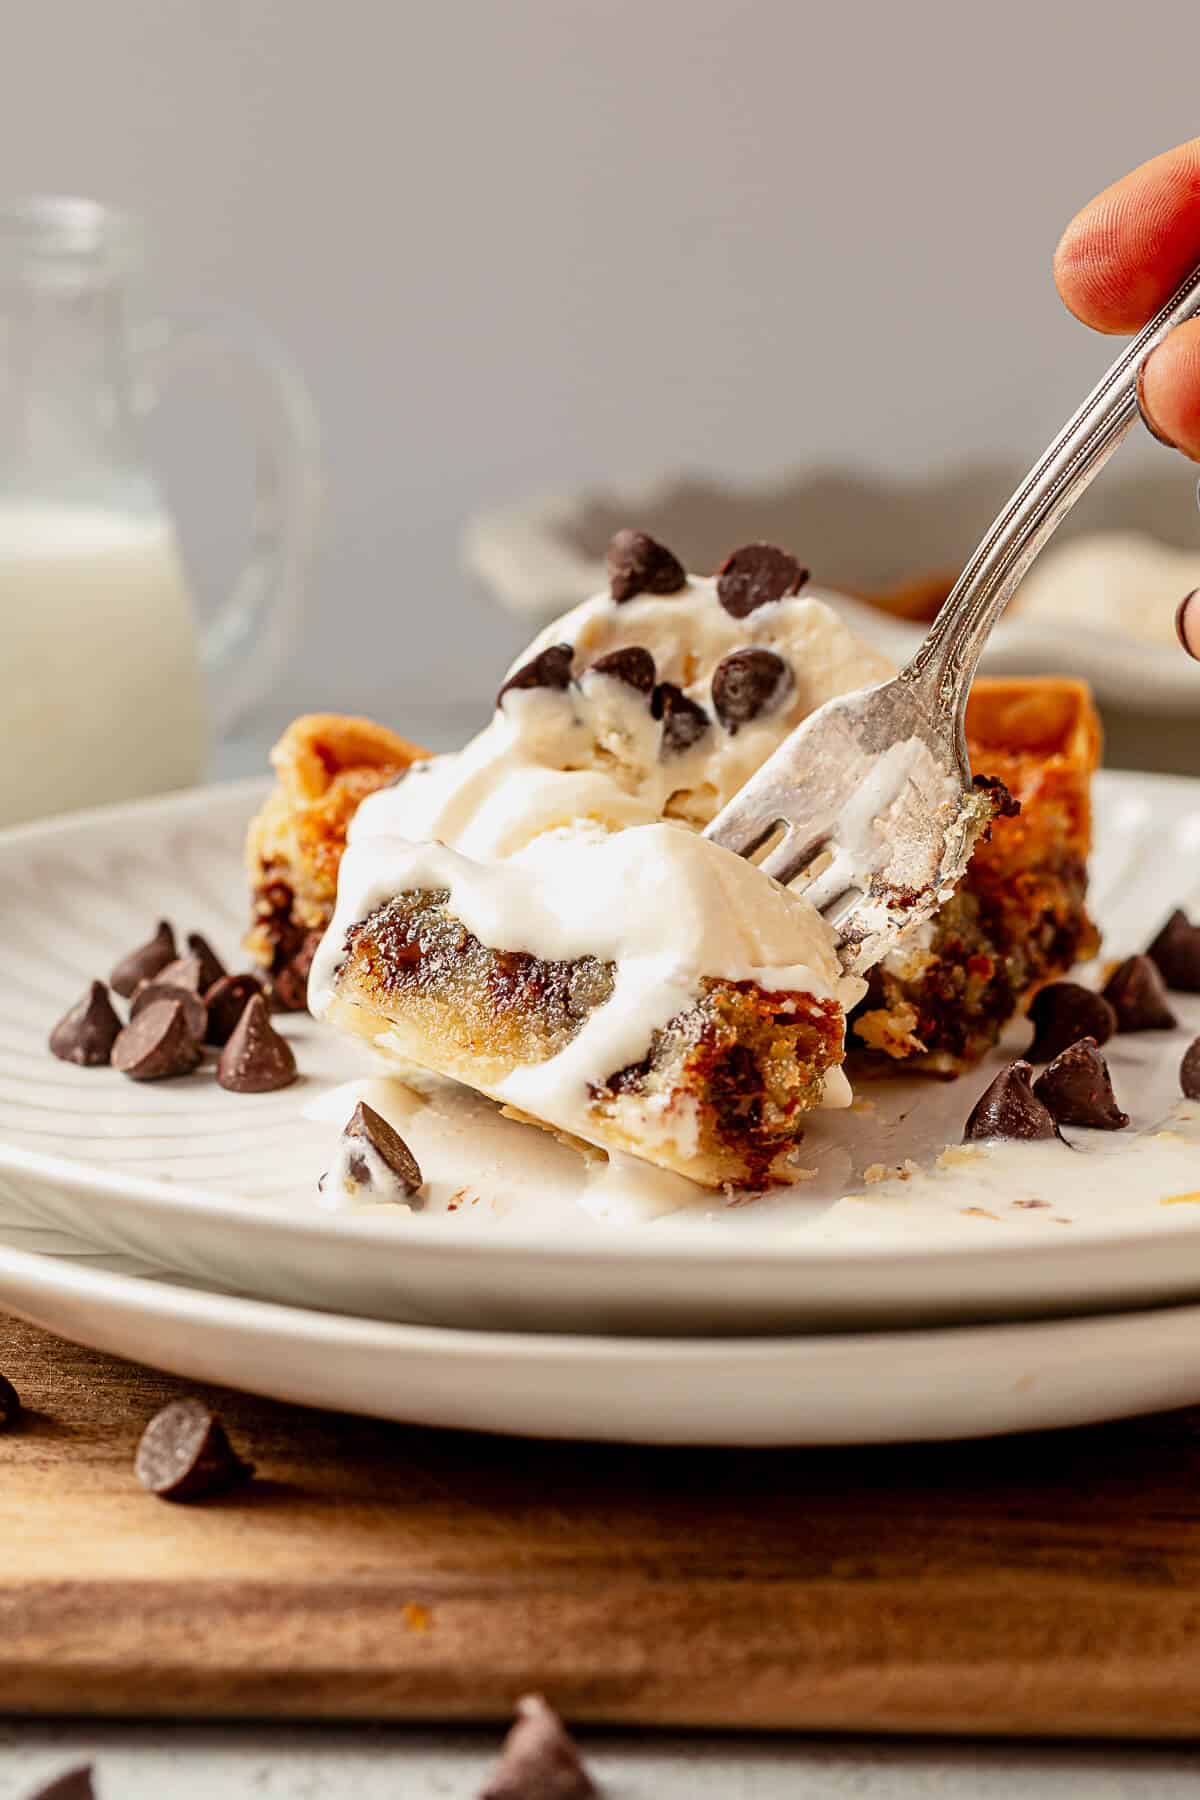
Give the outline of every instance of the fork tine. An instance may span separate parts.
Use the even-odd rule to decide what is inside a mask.
[[[740,856],[750,858],[783,821],[781,817],[777,797],[754,777],[723,809],[703,834],[724,848]]]
[[[774,846],[758,865],[763,871],[785,885],[792,881],[819,853],[826,840],[825,833],[802,832],[794,823],[788,823],[783,838]]]

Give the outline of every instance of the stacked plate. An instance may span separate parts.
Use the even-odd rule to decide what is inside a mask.
[[[575,1151],[446,1084],[400,1082],[305,1018],[287,1019],[303,1079],[275,1095],[230,1095],[207,1074],[149,1085],[52,1060],[45,1045],[51,1023],[165,914],[234,957],[244,918],[241,836],[263,789],[256,783],[207,790],[12,831],[0,840],[0,1306],[71,1338],[183,1374],[288,1399],[419,1423],[638,1442],[748,1444],[862,1442],[957,1436],[1075,1423],[1200,1401],[1200,1204],[1200,1164],[1200,1108],[1179,1101],[1176,1072],[1183,1041],[1200,1031],[1200,1001],[1180,997],[1181,1032],[1119,1038],[1108,1048],[1118,1094],[1134,1118],[1129,1134],[1074,1134],[1069,1179],[1047,1199],[1011,1151],[980,1172],[952,1152],[971,1104],[996,1065],[956,1083],[894,1081],[861,1093],[855,1112],[821,1117],[810,1134],[817,1177],[789,1192],[736,1207],[673,1182],[630,1181],[619,1167],[587,1169]],[[1098,784],[1094,902],[1112,955],[1141,949],[1169,905],[1200,899],[1200,782],[1111,774]],[[316,1182],[357,1097],[388,1113],[418,1154],[430,1190],[426,1209],[323,1210]]]

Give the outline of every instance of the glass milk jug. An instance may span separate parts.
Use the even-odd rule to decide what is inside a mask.
[[[224,730],[262,691],[275,668],[299,599],[316,503],[315,433],[307,391],[265,333],[237,315],[213,314],[135,328],[128,315],[141,257],[135,223],[86,200],[37,199],[0,209],[0,825],[193,783],[204,771],[209,729]],[[245,379],[258,432],[256,501],[250,556],[234,591],[201,632],[193,616],[169,516],[139,453],[137,425],[177,358],[214,354],[236,358]]]

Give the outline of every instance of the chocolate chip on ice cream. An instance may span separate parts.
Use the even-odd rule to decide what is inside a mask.
[[[366,1103],[359,1103],[343,1131],[337,1161],[320,1181],[321,1192],[351,1199],[413,1202],[423,1184],[422,1172],[408,1145],[388,1121]]]
[[[561,1719],[541,1695],[521,1697],[516,1706],[516,1720],[503,1745],[494,1771],[480,1791],[477,1800],[594,1800],[597,1792]]]
[[[175,1001],[183,1006],[188,1029],[197,1042],[203,1041],[208,1023],[207,1008],[204,1001],[193,990],[166,982],[160,978],[140,984],[133,997],[130,1010],[130,1019],[136,1018],[148,1006],[160,1001]]]
[[[188,1026],[184,1006],[179,1000],[165,999],[150,1003],[122,1030],[113,1047],[112,1066],[133,1080],[153,1081],[192,1073],[201,1060],[200,1046]]]
[[[1029,1008],[1029,1016],[1035,1027],[1035,1037],[1025,1055],[1034,1065],[1049,1062],[1082,1037],[1091,1037],[1097,1045],[1107,1042],[1117,1029],[1117,1015],[1112,1005],[1103,996],[1075,982],[1059,981],[1048,985],[1039,990]]]
[[[684,588],[687,583],[686,571],[672,552],[644,531],[623,528],[614,535],[607,549],[607,568],[612,599],[619,604],[629,601],[639,594],[668,595]]]
[[[1146,954],[1155,964],[1169,989],[1192,993],[1200,992],[1200,926],[1193,925],[1181,909],[1176,908],[1147,948]]]
[[[121,1022],[112,1005],[105,985],[97,979],[90,984],[86,993],[56,1024],[49,1037],[49,1048],[58,1059],[84,1067],[107,1065],[110,1061],[113,1046],[121,1030]]]
[[[114,965],[110,975],[110,985],[117,994],[127,998],[132,996],[140,981],[151,979],[177,958],[177,949],[172,926],[166,921],[161,919],[153,936]]]
[[[1134,955],[1124,960],[1113,972],[1101,992],[1116,1012],[1118,1032],[1173,1029],[1177,1023],[1168,1001],[1166,988],[1158,968],[1148,955]]]
[[[689,698],[679,687],[664,681],[655,688],[651,703],[652,716],[662,721],[661,754],[665,756],[678,754],[693,746],[709,728],[711,722],[703,707]]]
[[[755,543],[735,550],[728,556],[718,572],[717,591],[720,604],[733,617],[741,619],[764,605],[799,593],[809,578],[809,573],[789,552],[765,543]]]
[[[222,1052],[218,1063],[217,1078],[220,1085],[230,1091],[245,1094],[269,1092],[284,1088],[297,1078],[297,1069],[294,1055],[289,1044],[272,1026],[264,997],[255,994],[248,1002]]]
[[[135,1457],[135,1473],[145,1489],[163,1499],[187,1501],[229,1491],[249,1481],[255,1469],[236,1454],[218,1417],[201,1400],[191,1398],[170,1403],[151,1419],[142,1436]]]
[[[1016,1060],[1003,1069],[981,1096],[968,1118],[964,1132],[964,1141],[993,1139],[1042,1140],[1059,1136],[1054,1117],[1031,1088],[1032,1067],[1027,1061]]]
[[[739,728],[777,705],[790,683],[790,671],[784,659],[772,650],[759,647],[748,647],[730,653],[717,666],[712,677],[711,690],[714,709],[720,722],[732,736]]]
[[[642,646],[633,645],[617,649],[600,656],[590,667],[590,672],[609,676],[645,694],[650,694],[653,690],[656,678],[656,667],[652,654]]]
[[[1101,1129],[1121,1129],[1129,1125],[1129,1116],[1117,1105],[1107,1064],[1093,1037],[1084,1037],[1061,1052],[1034,1082],[1033,1091],[1059,1124],[1093,1127]]]
[[[570,644],[555,644],[547,647],[519,668],[505,681],[497,696],[497,705],[501,704],[506,694],[512,691],[539,689],[566,690],[570,684],[574,650]]]

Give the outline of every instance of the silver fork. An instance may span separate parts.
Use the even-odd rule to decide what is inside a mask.
[[[1112,365],[1019,485],[967,562],[922,646],[895,679],[827,702],[798,727],[708,826],[705,835],[739,855],[756,857],[768,873],[802,891],[838,932],[840,958],[848,973],[863,973],[951,894],[994,807],[987,791],[973,788],[963,729],[967,694],[986,640],[1024,573],[1057,526],[1122,441],[1139,415],[1138,382],[1142,362],[1173,326],[1200,313],[1200,271],[1198,267]]]

